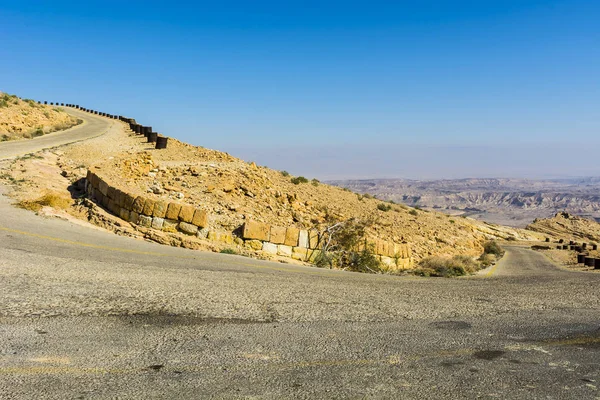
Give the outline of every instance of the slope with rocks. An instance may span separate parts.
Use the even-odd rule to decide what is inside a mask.
[[[170,138],[167,150],[156,150],[148,146],[143,137],[130,132],[123,123],[119,122],[103,137],[68,146],[60,150],[45,151],[36,157],[16,160],[8,170],[11,182],[19,187],[13,194],[22,200],[32,200],[47,188],[65,197],[70,195],[90,167],[109,182],[118,182],[121,189],[156,200],[174,200],[202,208],[210,214],[210,229],[232,232],[237,230],[248,220],[263,222],[277,226],[305,229],[317,227],[322,228],[333,221],[341,221],[353,218],[369,222],[368,235],[379,239],[409,244],[415,261],[431,255],[451,255],[462,254],[477,256],[482,252],[482,244],[485,240],[497,238],[511,240],[537,240],[541,234],[488,224],[465,218],[455,218],[441,213],[413,209],[402,205],[392,204],[313,180],[295,179],[284,173],[241,160],[226,153],[186,144]],[[120,226],[127,227],[128,222],[120,221]]]
[[[0,141],[4,141],[20,139],[27,139],[53,132],[67,129],[82,122],[82,121],[70,115],[61,108],[57,106],[50,106],[36,103],[35,101],[27,99],[23,100],[15,95],[11,95],[0,92]]]
[[[526,227],[526,229],[564,239],[600,242],[600,223],[593,220],[587,219],[569,214],[565,212],[561,212],[554,215],[554,217],[545,219],[537,219],[531,224]]]

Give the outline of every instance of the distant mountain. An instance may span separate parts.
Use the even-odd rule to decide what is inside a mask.
[[[575,178],[542,180],[494,178],[474,178],[450,180],[433,180],[429,181],[398,179],[342,180],[327,182],[333,185],[343,187],[359,193],[368,193],[384,200],[391,200],[412,206],[433,209],[456,215],[467,215],[481,220],[514,226],[524,227],[534,219],[550,217],[560,211],[600,220],[600,177]]]

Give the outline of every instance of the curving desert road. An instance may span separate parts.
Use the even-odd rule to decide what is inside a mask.
[[[508,248],[504,260],[481,276],[457,279],[430,279],[357,274],[259,261],[236,256],[197,252],[121,237],[100,230],[53,219],[44,219],[11,206],[9,200],[0,194],[0,399],[212,398],[505,398],[598,399],[600,394],[600,274],[568,272],[558,268],[539,253],[516,247]],[[0,158],[96,136],[118,122],[80,113],[87,123],[66,133],[43,137],[46,142],[23,142],[7,150],[0,144]]]

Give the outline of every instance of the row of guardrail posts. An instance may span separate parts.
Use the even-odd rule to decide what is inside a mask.
[[[148,143],[155,143],[155,149],[167,149],[168,137],[160,135],[159,133],[153,131],[151,126],[144,126],[136,122],[135,119],[111,114],[81,107],[78,105],[72,104],[58,103],[50,102],[50,105],[64,106],[73,108],[96,115],[112,119],[118,119],[128,124],[131,131],[137,134],[144,135],[146,138]],[[44,101],[43,104],[48,105],[48,101]],[[39,105],[43,103],[38,100]]]
[[[580,244],[574,241],[569,241],[569,244],[563,244],[565,240],[560,239],[558,243],[561,243],[555,247],[559,250],[569,250],[577,252],[577,263],[586,265],[584,266],[592,267],[595,269],[600,269],[600,258],[591,257],[588,250],[597,251],[599,245],[595,244],[582,243]]]

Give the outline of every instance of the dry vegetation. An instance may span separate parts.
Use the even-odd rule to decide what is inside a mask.
[[[29,139],[56,131],[67,129],[82,122],[82,121],[68,114],[61,108],[39,104],[32,100],[26,99],[21,99],[15,95],[12,95],[0,92],[0,141],[4,141],[20,139]]]

